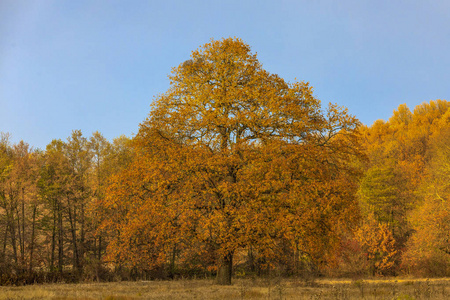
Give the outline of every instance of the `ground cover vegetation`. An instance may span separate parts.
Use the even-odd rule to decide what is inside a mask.
[[[416,300],[425,299],[444,300],[448,299],[450,292],[449,279],[431,279],[421,280],[417,279],[401,280],[392,279],[360,280],[337,280],[319,279],[312,281],[305,281],[294,278],[265,277],[265,278],[236,278],[233,285],[217,285],[213,279],[185,279],[170,281],[129,281],[121,282],[62,284],[61,283],[20,286],[0,286],[0,300],[13,299],[91,299],[112,300],[155,299],[268,299],[276,300],[289,299],[317,299],[332,300],[362,299],[371,300],[382,299],[405,300]]]
[[[191,58],[172,70],[170,89],[154,99],[148,118],[141,123],[139,133],[132,138],[122,136],[110,142],[97,132],[88,138],[76,129],[66,141],[54,140],[44,150],[34,149],[24,142],[11,144],[8,134],[2,133],[0,143],[0,285],[46,282],[106,281],[140,279],[160,279],[215,276],[218,284],[229,285],[233,276],[299,276],[305,278],[317,276],[379,276],[410,275],[431,277],[450,275],[450,102],[443,100],[428,101],[411,110],[403,104],[399,106],[388,121],[378,121],[370,126],[363,125],[344,108],[331,104],[324,108],[306,82],[290,83],[264,69],[248,45],[239,39],[230,38],[211,42],[192,52]]]

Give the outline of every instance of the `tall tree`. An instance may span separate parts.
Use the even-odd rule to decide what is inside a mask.
[[[422,186],[417,192],[422,196],[422,200],[416,208],[411,212],[410,221],[414,232],[411,238],[408,242],[408,248],[403,258],[405,267],[423,276],[448,276],[450,272],[450,161],[450,106],[444,115],[439,116],[432,120],[434,126],[432,134],[430,138],[430,150],[427,156],[429,157]]]
[[[104,205],[113,216],[103,224],[115,232],[115,239],[110,245],[110,257],[135,262],[164,260],[164,253],[175,253],[174,249],[195,248],[199,253],[212,252],[217,264],[217,283],[230,285],[234,253],[252,245],[268,257],[279,252],[273,241],[286,237],[292,242],[292,247],[300,248],[316,261],[320,261],[333,246],[342,230],[358,216],[354,198],[356,171],[345,161],[360,154],[354,131],[358,124],[357,120],[335,105],[330,105],[325,114],[321,109],[320,102],[312,94],[312,88],[305,82],[287,83],[278,76],[265,71],[248,45],[236,38],[210,42],[192,53],[191,59],[173,69],[170,89],[155,100],[149,118],[141,125],[139,133],[134,140],[135,158],[131,166],[114,180]]]
[[[47,221],[45,225],[45,240],[50,246],[48,256],[48,267],[50,271],[56,270],[61,273],[66,264],[65,259],[66,255],[66,233],[68,232],[66,218],[67,204],[66,199],[69,192],[70,194],[70,187],[72,180],[70,165],[65,153],[66,144],[60,140],[53,140],[46,148],[41,169],[41,174],[37,185],[39,190],[40,196],[43,200],[48,214]]]
[[[36,228],[38,207],[40,203],[37,193],[36,187],[36,183],[38,176],[38,153],[32,150],[29,145],[21,141],[15,145],[10,145],[8,139],[7,135],[2,134],[0,149],[0,213],[4,231],[1,255],[2,263],[5,267],[8,265],[12,266],[16,273],[21,274],[27,270],[32,270],[36,238]],[[7,272],[11,271],[11,269],[4,271]],[[13,258],[8,260],[8,256]]]
[[[435,137],[439,133],[440,139],[444,139],[442,133],[448,131],[448,124],[444,121],[450,107],[450,102],[443,100],[437,100],[419,105],[411,112],[406,105],[400,105],[388,122],[380,121],[375,122],[372,126],[363,130],[364,144],[369,160],[366,166],[366,172],[359,189],[359,195],[362,206],[362,211],[365,216],[374,215],[378,222],[387,224],[396,241],[395,246],[399,254],[407,250],[408,254],[402,258],[410,261],[411,251],[405,248],[412,246],[412,241],[407,242],[411,235],[416,235],[412,240],[417,240],[418,234],[413,232],[418,231],[417,216],[422,216],[424,211],[417,213],[425,198],[430,199],[429,195],[425,196],[424,190],[429,190],[431,170],[437,168],[430,168],[431,164],[435,165],[437,155]],[[422,208],[430,209],[431,200],[426,200],[427,205]],[[442,182],[434,186],[442,187]],[[446,159],[439,159],[440,163]],[[413,218],[415,222],[410,222]]]
[[[84,257],[86,249],[86,235],[88,227],[87,205],[91,197],[91,190],[89,184],[89,180],[91,164],[92,154],[88,141],[82,134],[81,130],[75,130],[69,138],[65,148],[67,157],[71,171],[72,178],[71,187],[66,196],[68,213],[70,226],[70,231],[72,239],[74,267],[81,273],[84,265]]]
[[[12,148],[9,140],[10,138],[9,134],[2,132],[0,136],[0,209],[2,237],[1,254],[1,266],[2,272],[6,273],[11,270],[11,266],[17,269],[18,263],[17,238],[16,237],[16,223],[14,220],[15,203],[14,199],[11,199],[10,187],[9,183],[13,166],[14,157]],[[11,247],[13,251],[13,255],[11,255],[9,250]],[[9,239],[11,243],[7,243]],[[14,259],[14,263],[10,262]]]

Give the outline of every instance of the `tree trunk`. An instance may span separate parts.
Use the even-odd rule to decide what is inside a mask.
[[[248,252],[248,261],[251,273],[255,273],[256,269],[254,256],[252,246],[250,246]]]
[[[30,249],[29,268],[29,272],[30,274],[33,270],[33,257],[34,251],[35,233],[36,215],[37,208],[35,204],[33,207],[32,225],[32,229],[30,245]]]
[[[175,276],[175,264],[177,248],[177,244],[175,243],[172,250],[172,256],[170,262],[170,275],[169,275],[172,280]]]
[[[52,232],[51,247],[50,266],[50,271],[53,271],[54,269],[55,256],[56,242],[56,235],[57,217],[57,213],[56,215],[57,208],[55,202],[53,204],[53,223]]]
[[[63,223],[62,208],[60,203],[58,203],[58,272],[62,274],[64,262],[64,242]]]
[[[98,243],[98,257],[97,257],[99,262],[101,262],[102,254],[102,237],[100,232]]]
[[[230,252],[224,255],[223,255],[219,261],[219,266],[216,280],[217,284],[222,285],[231,285],[232,269],[233,252]]]
[[[79,261],[77,240],[76,227],[76,210],[75,206],[72,213],[70,201],[68,207],[69,220],[70,226],[70,230],[72,238],[73,259],[73,268],[77,270],[78,271],[80,271],[80,265]]]
[[[11,243],[13,250],[14,259],[16,271],[17,271],[18,265],[18,257],[16,241],[16,235],[15,230],[14,217],[10,215],[14,213],[13,212],[12,210],[11,213],[6,212],[7,216],[7,220],[9,224],[9,228],[11,237]]]
[[[25,189],[26,188],[22,187],[22,212],[21,210],[22,216],[22,227],[21,252],[21,261],[23,270],[25,270],[26,266],[25,259],[25,199],[24,195],[25,193]]]
[[[78,264],[77,268],[81,271],[83,269],[84,263],[85,243],[85,212],[84,203],[81,203],[81,209],[80,214],[81,212],[80,221],[81,230],[80,235],[80,242],[78,245],[78,251],[77,255],[78,259]]]
[[[18,253],[17,254],[16,253],[18,262],[17,264],[18,270],[21,274],[22,273],[21,269],[22,269],[24,265],[23,258],[24,258],[23,253],[24,251],[22,241],[22,237],[20,219],[21,215],[19,210],[19,206],[17,204],[15,209],[17,217],[17,237],[15,236],[16,240],[18,237],[18,245],[17,249]]]
[[[1,258],[2,260],[0,264],[0,267],[4,266],[6,261],[6,250],[8,234],[9,227],[9,223],[7,222],[6,221],[5,233],[3,243]]]

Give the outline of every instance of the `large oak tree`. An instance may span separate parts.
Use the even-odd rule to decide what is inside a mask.
[[[358,218],[358,210],[354,195],[357,187],[357,171],[348,163],[360,155],[355,132],[359,122],[342,108],[331,104],[325,112],[307,82],[288,83],[278,76],[264,70],[249,46],[239,39],[229,38],[211,42],[192,52],[191,58],[172,70],[170,90],[155,99],[148,119],[142,123],[138,134],[134,139],[134,159],[127,169],[113,179],[103,206],[106,216],[102,229],[109,230],[113,238],[109,246],[109,258],[131,266],[152,267],[169,261],[173,267],[176,259],[185,259],[196,255],[212,261],[217,267],[218,284],[231,284],[233,257],[239,250],[251,247],[268,260],[280,254],[279,243],[286,240],[291,249],[317,263],[331,256],[342,232]]]

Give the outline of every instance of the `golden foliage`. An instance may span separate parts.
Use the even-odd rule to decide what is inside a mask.
[[[109,258],[139,264],[154,265],[176,252],[178,258],[195,249],[200,253],[211,252],[220,260],[231,256],[239,249],[251,246],[268,259],[279,254],[275,240],[287,237],[291,245],[308,253],[317,261],[326,253],[331,252],[343,230],[357,219],[358,213],[355,197],[357,170],[347,162],[361,155],[355,130],[360,123],[344,109],[332,104],[324,114],[319,102],[312,94],[312,88],[305,82],[287,83],[279,77],[264,70],[248,46],[240,40],[231,38],[210,42],[192,53],[190,59],[172,70],[170,89],[155,100],[148,119],[141,124],[139,133],[134,140],[135,159],[129,168],[115,178],[104,205],[111,216],[102,226],[116,233],[114,241],[109,247]]]
[[[377,222],[375,218],[370,215],[356,232],[356,238],[365,254],[370,266],[370,270],[373,275],[377,274],[381,275],[388,274],[392,271],[398,258],[398,250],[396,250],[395,240],[387,224]]]
[[[403,268],[423,272],[423,274],[448,274],[448,270],[439,267],[447,264],[449,257],[446,253],[448,236],[447,223],[448,197],[449,177],[448,166],[450,159],[448,152],[450,125],[450,102],[443,100],[437,100],[417,106],[412,113],[405,105],[400,105],[388,122],[378,121],[370,127],[366,127],[361,130],[369,161],[366,167],[366,172],[359,189],[361,206],[365,215],[374,215],[377,221],[388,225],[395,238],[397,250],[403,252],[402,264]]]

